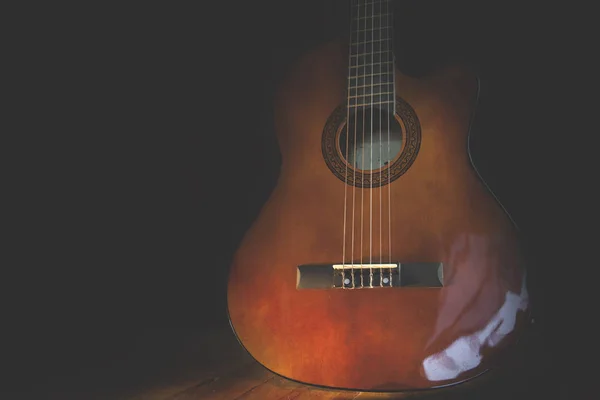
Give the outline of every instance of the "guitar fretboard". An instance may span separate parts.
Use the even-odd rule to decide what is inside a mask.
[[[394,106],[394,69],[393,46],[393,13],[391,0],[351,0],[351,26],[348,80],[348,106],[353,109],[374,105],[382,108]]]

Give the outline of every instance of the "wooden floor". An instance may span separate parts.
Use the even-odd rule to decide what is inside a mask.
[[[246,400],[365,399],[393,399],[416,398],[441,399],[518,399],[533,398],[532,393],[542,394],[543,375],[522,377],[523,365],[515,374],[528,381],[520,384],[512,378],[486,379],[483,385],[473,386],[461,385],[462,389],[452,394],[431,393],[415,395],[385,394],[330,390],[324,390],[295,383],[272,374],[255,361],[241,348],[229,327],[225,325],[206,330],[198,329],[148,329],[141,333],[123,355],[108,365],[53,381],[47,388],[51,395],[44,395],[43,399],[165,400],[190,400],[203,399]],[[549,394],[540,398],[549,399]]]

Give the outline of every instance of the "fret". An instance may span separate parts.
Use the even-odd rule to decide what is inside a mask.
[[[363,94],[351,96],[347,97],[351,99],[358,98],[369,98],[373,97],[373,98],[381,96],[384,96],[383,99],[385,96],[386,95],[393,95],[394,92],[385,92],[383,93],[379,93]]]
[[[373,13],[373,14],[360,17],[355,17],[352,19],[357,20],[373,20],[377,18],[385,18],[393,16],[391,15],[393,14],[385,13]]]
[[[384,65],[388,64],[392,64],[392,61],[382,61],[384,62],[372,63],[368,63],[356,65],[351,65],[350,68],[354,68],[371,67]],[[374,71],[373,73],[375,73]]]
[[[357,42],[361,41],[363,42],[379,40],[386,39],[393,39],[393,31],[392,27],[387,27],[379,30],[355,30],[352,32],[351,39],[352,42]]]
[[[353,31],[358,30],[379,30],[384,29],[392,25],[392,14],[385,14],[381,15],[377,15],[364,17],[354,18],[351,23],[351,28]]]
[[[384,51],[392,51],[391,42],[391,38],[385,38],[383,39],[353,43],[350,46],[350,50],[352,54],[361,53],[369,53],[373,52],[376,53]]]
[[[393,93],[391,94],[385,94],[369,96],[354,97],[348,99],[349,107],[369,106],[379,104],[383,104],[394,103],[394,97]]]
[[[350,89],[348,95],[348,99],[367,99],[364,101],[370,101],[371,97],[374,99],[379,96],[384,96],[388,94],[393,95],[393,87],[390,87],[379,90],[373,90],[370,88],[360,88],[360,94],[356,94],[359,90]]]
[[[371,65],[388,63],[393,61],[393,51],[385,51],[381,52],[366,54],[358,54],[350,56],[350,67],[357,67],[363,65]]]
[[[352,79],[363,79],[367,77],[374,77],[371,79],[375,79],[375,77],[386,77],[392,73],[390,72],[384,72],[380,73],[376,73],[360,75],[356,75],[352,77],[349,78]]]
[[[353,98],[360,97],[369,97],[373,95],[382,95],[388,93],[393,93],[394,88],[392,84],[385,84],[385,86],[375,86],[367,85],[359,87],[349,87],[348,92],[349,97]]]
[[[387,53],[390,51],[386,50],[384,51],[380,51],[372,52],[368,54],[352,54],[351,57],[371,56],[374,55]]]
[[[387,72],[371,74],[354,76],[350,76],[348,82],[350,88],[357,87],[361,87],[366,85],[393,84],[393,80],[394,76],[392,71]]]
[[[352,97],[365,96],[369,96],[379,94],[389,93],[394,91],[394,85],[391,81],[386,83],[377,84],[366,84],[368,85],[349,87],[348,90],[348,96]]]
[[[368,14],[369,12],[372,14],[380,14],[390,12],[393,6],[386,1],[381,2],[361,2],[352,6],[352,10],[353,14],[356,13],[360,15]]]
[[[391,92],[377,93],[361,95],[349,96],[347,98],[351,104],[358,104],[363,103],[367,104],[371,103],[371,101],[375,102],[384,101],[391,101],[394,91]]]
[[[393,110],[394,105],[394,101],[381,101],[376,103],[372,103],[358,104],[349,106],[349,108],[359,110],[362,108],[367,108],[375,106],[385,105],[389,107]]]
[[[393,70],[393,62],[393,61],[375,64],[367,64],[352,66],[350,66],[350,70],[349,77],[357,73],[352,70],[358,70],[361,75],[366,75],[382,73],[391,73]]]
[[[375,43],[379,42],[388,41],[392,39],[390,38],[382,38],[384,39],[380,39],[374,40],[361,42],[351,43],[351,45],[358,45],[371,43]]]
[[[369,80],[369,83],[356,86],[349,85],[350,89],[357,89],[365,87],[373,87],[386,85],[393,85],[393,82],[384,82],[378,83],[370,82]]]

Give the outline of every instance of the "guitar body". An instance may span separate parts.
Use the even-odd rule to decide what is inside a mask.
[[[247,232],[235,256],[228,283],[228,307],[231,324],[240,342],[257,361],[276,374],[307,384],[366,391],[398,391],[442,387],[466,381],[490,369],[513,344],[528,321],[528,303],[524,271],[515,226],[475,170],[468,151],[469,128],[478,98],[478,81],[471,70],[458,66],[449,67],[426,78],[414,79],[395,70],[396,117],[402,128],[405,143],[400,158],[399,177],[391,177],[388,183],[373,188],[352,186],[336,175],[336,161],[325,141],[330,132],[339,132],[346,119],[334,114],[346,105],[347,43],[332,41],[299,60],[277,93],[275,105],[276,131],[283,161],[278,183],[251,229]],[[352,262],[364,262],[389,256],[401,262],[443,262],[443,288],[418,287],[337,289],[298,289],[298,266],[313,263],[342,263],[344,242],[349,250],[354,235]]]

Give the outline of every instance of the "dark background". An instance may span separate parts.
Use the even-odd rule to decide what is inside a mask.
[[[272,125],[272,94],[285,72],[305,51],[344,32],[347,16],[346,1],[310,1],[294,2],[198,2],[194,4],[95,5],[83,7],[48,5],[22,10],[11,34],[16,89],[10,114],[14,119],[15,161],[7,168],[13,182],[15,228],[10,231],[15,258],[6,264],[5,358],[10,365],[12,383],[51,380],[54,375],[108,363],[124,354],[147,327],[209,327],[227,323],[225,293],[228,265],[235,249],[275,185],[280,159]],[[586,276],[565,279],[565,257],[577,271],[573,258],[585,244],[578,242],[579,229],[573,229],[574,213],[584,205],[576,177],[585,178],[572,167],[586,138],[574,128],[586,106],[582,55],[589,51],[585,34],[573,29],[586,11],[548,6],[475,2],[396,2],[397,61],[402,71],[419,76],[454,58],[478,64],[486,83],[474,140],[477,167],[519,225],[535,261],[530,274],[540,336],[552,355],[544,368],[566,381],[565,359],[573,364],[577,352],[565,344],[580,335],[562,336],[574,315],[570,290],[577,293]]]

